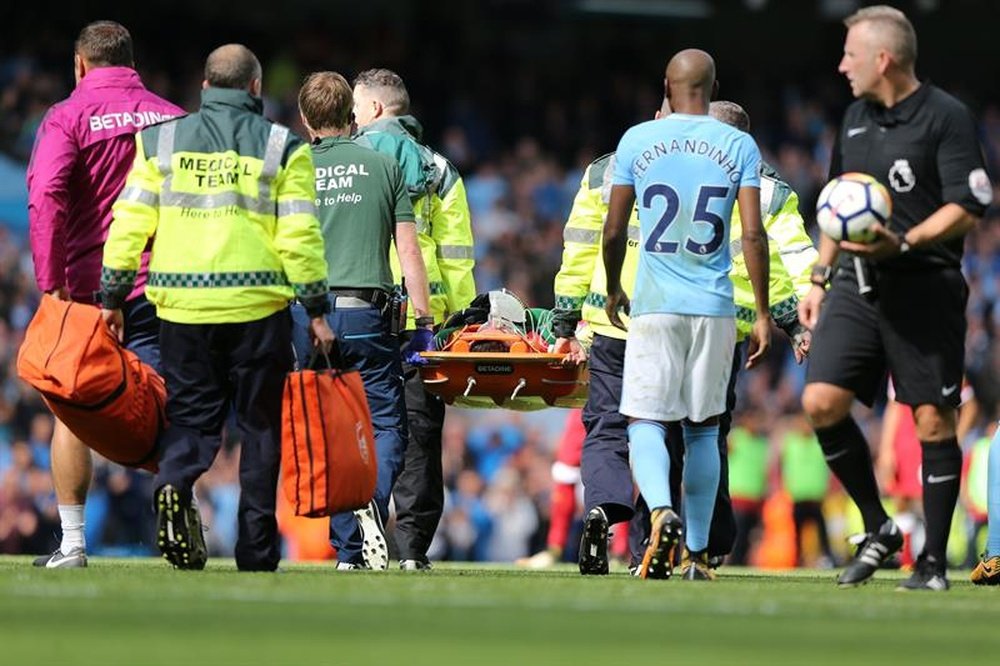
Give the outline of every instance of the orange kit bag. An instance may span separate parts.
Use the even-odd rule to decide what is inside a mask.
[[[132,352],[122,347],[103,320],[96,306],[59,300],[45,294],[27,330],[17,358],[18,376],[39,391],[54,415],[89,447],[109,460],[125,466],[141,468],[156,473],[158,465],[157,437],[166,423],[165,405],[166,395],[164,380]]]
[[[374,436],[369,408],[359,371],[334,367],[323,370],[300,370],[289,373],[285,380],[282,411],[282,485],[296,516],[321,517],[365,507],[374,495],[377,471]],[[337,365],[342,365],[338,354]]]

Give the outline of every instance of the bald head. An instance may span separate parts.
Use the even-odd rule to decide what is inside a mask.
[[[696,49],[684,49],[672,57],[667,66],[665,84],[666,94],[674,111],[695,114],[704,114],[708,112],[708,104],[715,90],[715,61],[707,52]]]
[[[216,49],[208,56],[205,66],[205,81],[208,86],[222,88],[250,90],[254,81],[259,82],[262,76],[262,72],[260,63],[256,56],[246,47],[240,44],[227,44]]]
[[[688,87],[694,89],[704,89],[710,92],[715,81],[715,64],[713,58],[706,52],[696,49],[687,49],[679,52],[669,61],[666,71],[666,78],[672,85]]]

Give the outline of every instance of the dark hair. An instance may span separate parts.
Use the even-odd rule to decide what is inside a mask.
[[[97,67],[116,66],[132,66],[134,63],[132,38],[127,29],[117,22],[101,20],[90,23],[81,31],[75,43],[75,53],[82,57],[89,65]]]
[[[410,101],[407,89],[401,77],[393,71],[387,69],[377,68],[361,72],[354,80],[354,87],[362,86],[371,92],[389,112],[395,115],[401,115],[409,113]]]
[[[262,78],[262,71],[260,63],[256,56],[246,47],[240,44],[227,44],[213,50],[206,60],[204,77],[210,86],[219,88],[242,89],[248,89],[253,80]]]
[[[314,130],[345,127],[350,123],[353,104],[353,96],[351,88],[346,79],[339,73],[327,71],[311,73],[304,81],[298,96],[299,109],[309,126]]]

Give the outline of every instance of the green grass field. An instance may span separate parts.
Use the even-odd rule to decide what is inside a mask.
[[[994,663],[1000,649],[1000,588],[973,588],[959,572],[952,572],[953,590],[946,594],[894,592],[899,573],[881,572],[868,587],[841,591],[832,584],[834,572],[803,571],[778,574],[725,568],[718,582],[640,581],[620,572],[606,577],[580,577],[572,566],[549,572],[526,572],[507,567],[438,566],[433,572],[334,572],[330,566],[289,565],[279,574],[239,574],[228,561],[212,561],[204,572],[173,571],[161,560],[92,559],[88,570],[40,570],[30,567],[30,557],[0,557],[0,664],[259,664],[501,664],[519,666],[538,664],[917,664]]]

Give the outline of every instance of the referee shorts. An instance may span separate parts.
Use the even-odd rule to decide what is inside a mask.
[[[965,311],[969,290],[959,269],[939,268],[920,272],[880,271],[877,277],[877,298],[871,301],[858,293],[856,284],[850,276],[838,275],[825,301],[813,337],[806,378],[806,383],[829,383],[852,391],[860,401],[869,406],[874,403],[887,369],[892,376],[898,402],[912,406],[930,404],[954,408],[959,405],[964,368],[964,351],[966,328]]]

